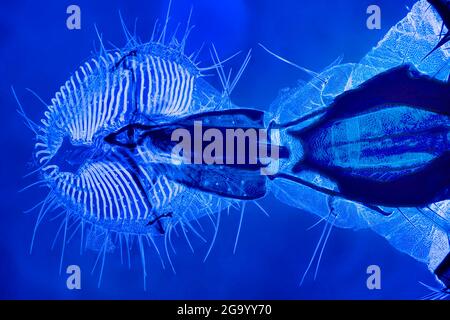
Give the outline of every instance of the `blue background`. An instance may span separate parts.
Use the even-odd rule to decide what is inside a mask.
[[[118,15],[119,9],[130,27],[137,17],[137,33],[143,41],[149,39],[156,19],[164,17],[168,1],[139,1],[133,0],[83,1],[3,1],[0,5],[0,105],[1,111],[0,156],[0,298],[33,298],[37,299],[84,298],[145,299],[149,298],[210,299],[334,299],[417,298],[428,292],[418,281],[434,284],[433,277],[423,265],[391,248],[386,240],[369,231],[334,230],[329,240],[317,279],[313,280],[311,275],[300,288],[299,281],[308,263],[321,232],[320,228],[305,230],[318,220],[315,216],[284,205],[269,195],[260,202],[271,215],[266,218],[253,204],[247,207],[237,252],[232,254],[239,216],[235,211],[222,219],[217,241],[207,261],[202,262],[208,246],[195,242],[196,254],[191,254],[183,239],[173,239],[178,253],[173,257],[177,273],[162,268],[155,255],[150,254],[148,266],[148,291],[143,291],[141,267],[137,250],[130,271],[120,263],[118,254],[108,255],[101,288],[97,288],[98,272],[91,273],[96,253],[79,254],[79,235],[68,246],[63,265],[78,264],[82,271],[82,289],[71,291],[66,288],[66,273],[58,273],[61,239],[52,252],[50,248],[58,226],[56,222],[45,222],[38,232],[35,250],[29,255],[29,248],[36,212],[29,214],[22,213],[44,198],[46,191],[37,187],[19,194],[18,190],[36,179],[22,177],[29,171],[34,138],[16,112],[16,105],[9,87],[14,86],[29,116],[36,121],[42,116],[44,106],[24,89],[29,87],[48,102],[71,74],[98,46],[94,25],[98,26],[104,40],[120,47],[125,43]],[[313,1],[281,0],[241,1],[173,0],[171,26],[186,22],[190,7],[194,7],[192,23],[196,26],[189,39],[188,48],[195,51],[204,41],[206,49],[213,41],[222,57],[253,48],[253,59],[232,96],[235,103],[242,106],[265,108],[274,100],[280,88],[295,84],[298,79],[307,80],[302,73],[270,56],[256,45],[260,42],[297,63],[317,71],[321,70],[341,54],[345,61],[358,62],[393,25],[405,16],[413,1],[317,0]],[[366,267],[372,264],[380,265],[382,273],[382,289],[370,291],[366,287]],[[366,29],[366,8],[371,4],[378,4],[382,11],[382,30]],[[66,7],[74,3],[81,7],[82,30],[66,29]],[[205,65],[210,61],[207,49],[201,55]],[[236,68],[241,60],[237,59],[228,65]]]

